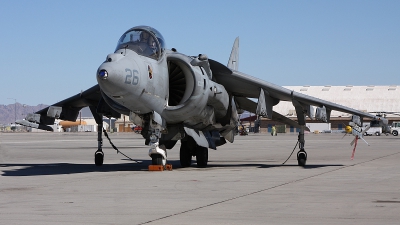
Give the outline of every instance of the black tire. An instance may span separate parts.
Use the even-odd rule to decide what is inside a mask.
[[[197,146],[196,149],[196,153],[197,167],[202,168],[206,167],[208,163],[208,148],[200,146]]]
[[[379,132],[375,132],[376,137],[377,136],[380,136],[380,133]]]
[[[303,150],[302,150],[298,152],[297,155],[298,165],[304,167],[306,165],[307,157],[307,153]]]
[[[151,155],[152,161],[152,165],[162,165],[162,155],[158,154],[153,154]]]
[[[187,167],[191,166],[192,156],[191,152],[186,141],[182,141],[181,143],[180,152],[180,163],[182,167]]]
[[[102,166],[104,161],[104,153],[101,151],[96,151],[95,156],[95,165],[98,166]]]
[[[299,160],[298,158],[298,166],[304,167],[306,164],[306,160],[304,158],[300,158]]]
[[[398,131],[397,130],[393,130],[392,134],[394,135],[392,136],[398,136]]]

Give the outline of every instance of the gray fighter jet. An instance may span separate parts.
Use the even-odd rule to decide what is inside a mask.
[[[198,167],[206,167],[208,160],[208,148],[215,149],[228,141],[233,143],[238,120],[238,111],[245,110],[270,119],[282,122],[300,129],[298,137],[299,149],[297,156],[298,164],[304,166],[308,157],[305,151],[304,131],[308,129],[305,125],[305,116],[325,122],[329,122],[331,109],[353,114],[351,123],[354,130],[361,126],[363,117],[370,117],[387,123],[385,119],[347,107],[292,91],[282,87],[245,74],[238,71],[239,42],[236,38],[227,66],[208,58],[206,55],[188,56],[173,49],[167,49],[163,36],[154,28],[147,26],[137,26],[126,31],[119,40],[115,51],[107,56],[96,72],[96,76],[98,84],[82,92],[28,116],[16,123],[45,130],[53,130],[47,125],[52,125],[56,119],[75,121],[81,108],[88,106],[93,114],[98,126],[98,149],[95,153],[95,165],[102,166],[104,158],[102,144],[103,116],[118,118],[123,114],[129,116],[130,122],[143,127],[142,134],[146,145],[150,146],[149,155],[152,159],[152,164],[165,166],[167,161],[167,149],[171,149],[180,139],[180,162],[183,168],[191,165],[193,156],[196,157]],[[297,122],[273,111],[273,107],[281,101],[291,101],[297,113]],[[254,103],[250,98],[259,99]]]

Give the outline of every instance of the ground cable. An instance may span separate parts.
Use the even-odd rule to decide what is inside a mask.
[[[281,164],[284,165],[290,158],[294,152],[299,142],[298,140],[293,150],[289,156],[286,160],[287,161],[285,161]]]
[[[121,154],[132,161],[136,162],[137,163],[141,164],[143,162],[135,160],[126,155],[122,152],[119,150],[118,149],[112,142],[107,133],[105,129],[103,127],[103,132],[105,136],[106,136],[109,141],[109,142],[113,148],[117,151],[117,155],[119,153]]]

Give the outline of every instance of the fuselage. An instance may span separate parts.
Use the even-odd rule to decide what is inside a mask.
[[[197,125],[199,129],[215,124],[218,119],[226,115],[230,102],[228,94],[223,86],[211,80],[212,74],[206,56],[192,57],[170,50],[166,50],[162,36],[152,28],[144,27],[137,27],[129,30],[123,34],[119,41],[115,52],[107,56],[106,61],[101,64],[97,72],[97,80],[108,104],[120,113],[142,115],[157,112],[168,124],[182,123],[188,126]]]
[[[98,83],[105,94],[114,101],[135,113],[140,114],[151,113],[149,112],[156,111],[160,114],[167,103],[168,95],[168,71],[165,56],[159,61],[142,56],[131,50],[128,49],[124,50],[118,50],[114,53],[107,56],[107,60],[99,67],[98,72],[103,71],[107,71],[107,76],[103,78],[97,76]]]

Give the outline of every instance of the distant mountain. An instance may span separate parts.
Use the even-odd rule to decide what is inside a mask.
[[[1,105],[0,106],[0,125],[8,125],[15,122],[15,116],[17,120],[19,120],[24,119],[28,113],[33,113],[38,111],[44,108],[48,107],[48,105],[40,104],[36,106],[29,106],[24,104],[16,103],[17,104]],[[92,118],[93,116],[89,108],[87,107],[86,107],[81,110],[81,116],[85,118]]]
[[[40,110],[48,106],[49,105],[40,104],[36,106],[29,106],[24,104],[16,103],[17,104],[1,105],[0,106],[0,124],[5,125],[7,125],[15,122],[15,116],[17,120],[24,119],[28,113],[32,113]]]

